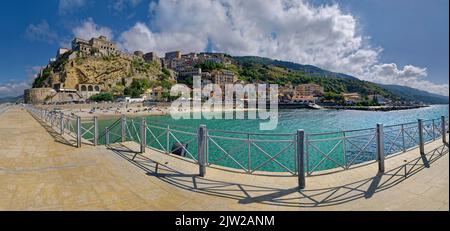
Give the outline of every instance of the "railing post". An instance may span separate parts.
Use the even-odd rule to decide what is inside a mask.
[[[64,133],[64,115],[61,111],[60,126],[60,132],[62,136]]]
[[[382,173],[385,171],[384,160],[384,141],[383,124],[377,124],[377,128],[376,133],[377,137],[376,142],[377,140],[377,159],[379,172]]]
[[[424,142],[423,125],[423,121],[422,119],[418,119],[418,125],[419,141],[419,145],[420,155],[425,155],[424,146]]]
[[[433,118],[432,123],[432,127],[433,141],[437,140],[436,139],[435,130],[435,121]]]
[[[402,142],[402,148],[403,152],[406,152],[405,137],[404,130],[404,126],[402,123],[401,128]]]
[[[140,134],[141,132],[140,136],[141,134],[140,151],[141,153],[145,153],[146,147],[146,141],[147,137],[146,136],[146,122],[145,118],[142,118],[141,123]]]
[[[298,185],[299,189],[304,189],[305,187],[305,164],[304,159],[305,161],[304,154],[305,156],[304,145],[305,135],[304,130],[298,130],[297,133],[297,161],[298,181]]]
[[[169,154],[171,153],[170,146],[169,148],[170,144],[170,125],[167,125],[166,138],[166,153]]]
[[[81,138],[82,134],[81,129],[81,119],[78,115],[77,120],[77,147],[80,148],[81,146]]]
[[[109,145],[110,144],[109,135],[109,129],[107,126],[105,129],[105,145]]]
[[[441,131],[442,141],[445,145],[446,143],[446,131],[445,116],[441,116]]]
[[[99,133],[98,130],[98,117],[96,116],[95,115],[93,119],[94,121],[94,146],[97,146],[98,144]]]
[[[202,177],[204,177],[206,173],[206,157],[205,153],[206,143],[206,126],[201,124],[198,130],[198,155],[199,171],[199,175]]]
[[[251,173],[252,172],[251,167],[252,169],[251,153],[251,143],[250,134],[247,134],[247,150],[248,166],[248,173]]]
[[[126,119],[125,115],[122,115],[121,118],[121,141],[122,143],[126,141]]]

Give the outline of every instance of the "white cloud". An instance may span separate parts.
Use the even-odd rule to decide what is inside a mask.
[[[140,4],[143,1],[141,0],[113,0],[109,7],[116,11],[121,12],[129,8],[133,8]]]
[[[35,78],[37,78],[38,74],[43,67],[41,66],[28,66],[25,71],[27,76],[30,81],[34,81]]]
[[[25,89],[27,89],[31,87],[27,82],[15,83],[16,82],[12,82],[8,83],[0,83],[0,98],[14,96],[18,96],[23,94]]]
[[[74,36],[79,38],[86,39],[90,39],[94,37],[98,37],[101,35],[105,36],[110,39],[114,38],[113,37],[113,34],[111,29],[107,27],[102,27],[96,24],[92,18],[87,18],[81,25],[77,27],[73,28],[72,33],[73,31]]]
[[[46,22],[45,20],[40,23],[36,24],[31,24],[26,28],[25,35],[26,38],[33,41],[37,41],[46,42],[50,44],[55,42],[56,40],[57,42],[58,37],[57,33],[51,29],[47,21]]]
[[[60,14],[64,14],[72,12],[72,11],[80,8],[85,6],[87,3],[87,1],[85,0],[59,0],[58,10]]]
[[[124,49],[129,51],[138,50],[163,52],[173,50],[180,50],[184,52],[205,50],[212,43],[214,51],[225,52],[235,55],[256,55],[314,65],[330,70],[354,75],[362,79],[385,83],[401,84],[441,94],[448,95],[448,85],[440,86],[426,80],[426,69],[409,65],[401,68],[391,64],[384,64],[379,61],[379,55],[383,49],[376,47],[371,47],[368,38],[360,34],[357,21],[353,15],[343,12],[337,4],[332,5],[314,6],[305,1],[283,0],[262,1],[258,0],[194,0],[190,1],[174,0],[151,2],[149,6],[152,21],[150,26],[140,22],[121,34],[119,41]]]

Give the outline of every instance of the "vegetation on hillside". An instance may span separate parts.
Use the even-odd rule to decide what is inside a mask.
[[[91,101],[98,102],[102,102],[113,101],[114,99],[114,95],[112,93],[106,92],[102,92],[104,93],[101,93],[94,95],[89,98]]]

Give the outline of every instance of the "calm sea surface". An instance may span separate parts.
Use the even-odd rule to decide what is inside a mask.
[[[196,132],[200,124],[207,126],[211,138],[208,142],[208,163],[244,170],[283,171],[290,171],[295,172],[296,168],[295,148],[294,135],[278,136],[270,136],[271,133],[293,134],[299,129],[304,129],[306,133],[336,132],[360,129],[375,128],[377,123],[381,123],[385,126],[415,122],[420,118],[425,120],[436,119],[436,127],[440,128],[440,116],[449,116],[449,105],[434,105],[429,107],[416,109],[384,112],[378,112],[347,110],[316,110],[304,109],[279,111],[278,127],[271,131],[260,131],[259,127],[262,120],[198,120],[188,119],[176,120],[168,116],[146,118],[149,127],[147,133],[147,145],[156,149],[164,151],[172,148],[173,145],[179,142],[188,144],[186,156],[192,159],[197,159],[197,147]],[[347,133],[349,138],[341,140],[342,132],[334,136],[321,137],[330,140],[314,143],[306,148],[308,155],[307,168],[314,171],[329,169],[374,160],[376,147],[373,130],[359,133]],[[397,153],[417,145],[417,124],[405,125],[405,134],[398,133],[401,127],[386,128],[384,133],[385,139],[385,151],[386,155]],[[137,141],[139,132],[139,118],[127,119],[127,139]],[[120,126],[116,124],[111,130],[111,142],[119,140]],[[105,120],[100,122],[99,128],[102,132],[106,126],[110,126],[117,120]],[[266,135],[251,135],[226,133],[221,131],[231,131],[255,133],[263,133]],[[426,141],[433,139],[432,135],[426,134]],[[167,125],[173,130],[169,135],[167,131]],[[104,138],[100,137],[100,143],[104,143]],[[255,140],[249,144],[246,139]],[[279,162],[270,161],[272,157]],[[427,130],[432,131],[430,125]],[[326,153],[330,159],[325,158]]]
[[[382,123],[386,126],[417,121],[418,118],[427,119],[431,119],[438,118],[443,115],[448,117],[449,113],[449,105],[434,105],[429,107],[416,109],[384,112],[357,111],[351,110],[312,110],[308,109],[288,110],[279,110],[279,120],[277,129],[272,131],[259,131],[260,120],[174,120],[170,116],[160,117],[154,117],[148,118],[149,123],[153,121],[160,123],[175,125],[197,127],[201,124],[205,124],[210,129],[215,129],[244,132],[285,133],[292,133],[299,129],[304,129],[306,133],[327,132],[368,128],[375,127],[377,123]]]

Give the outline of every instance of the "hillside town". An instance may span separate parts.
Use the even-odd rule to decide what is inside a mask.
[[[223,90],[225,84],[246,83],[238,78],[238,73],[224,67],[232,65],[231,57],[222,53],[193,53],[183,54],[179,51],[167,52],[162,58],[155,52],[145,53],[141,51],[136,51],[131,54],[120,51],[114,43],[110,41],[104,36],[87,40],[76,38],[72,42],[72,49],[62,48],[57,50],[56,56],[49,61],[48,65],[42,68],[37,78],[42,78],[47,75],[47,82],[41,86],[36,86],[30,89],[25,90],[24,99],[26,103],[37,104],[57,104],[84,103],[92,101],[93,97],[103,93],[110,93],[117,83],[112,82],[110,76],[115,72],[110,70],[102,74],[102,80],[85,73],[81,73],[83,80],[79,77],[70,79],[67,74],[62,71],[61,63],[73,67],[83,57],[103,58],[108,63],[108,57],[119,57],[130,62],[134,65],[153,65],[167,74],[173,80],[170,84],[185,83],[189,86],[194,76],[201,76],[203,86],[210,83],[218,84]],[[343,92],[338,95],[330,96],[324,91],[324,87],[313,83],[279,86],[278,98],[280,104],[315,105],[331,106],[342,105],[384,105],[391,104],[390,100],[380,95],[375,94],[364,96],[356,92]],[[169,86],[155,86],[147,88],[142,94],[136,95],[116,94],[112,101],[126,102],[130,103],[147,101],[164,102],[169,100]],[[129,87],[134,81],[143,76],[118,76],[123,87]],[[202,70],[201,65],[206,63],[218,66],[213,70]],[[87,63],[86,68],[96,69]],[[79,68],[70,72],[82,72]]]

